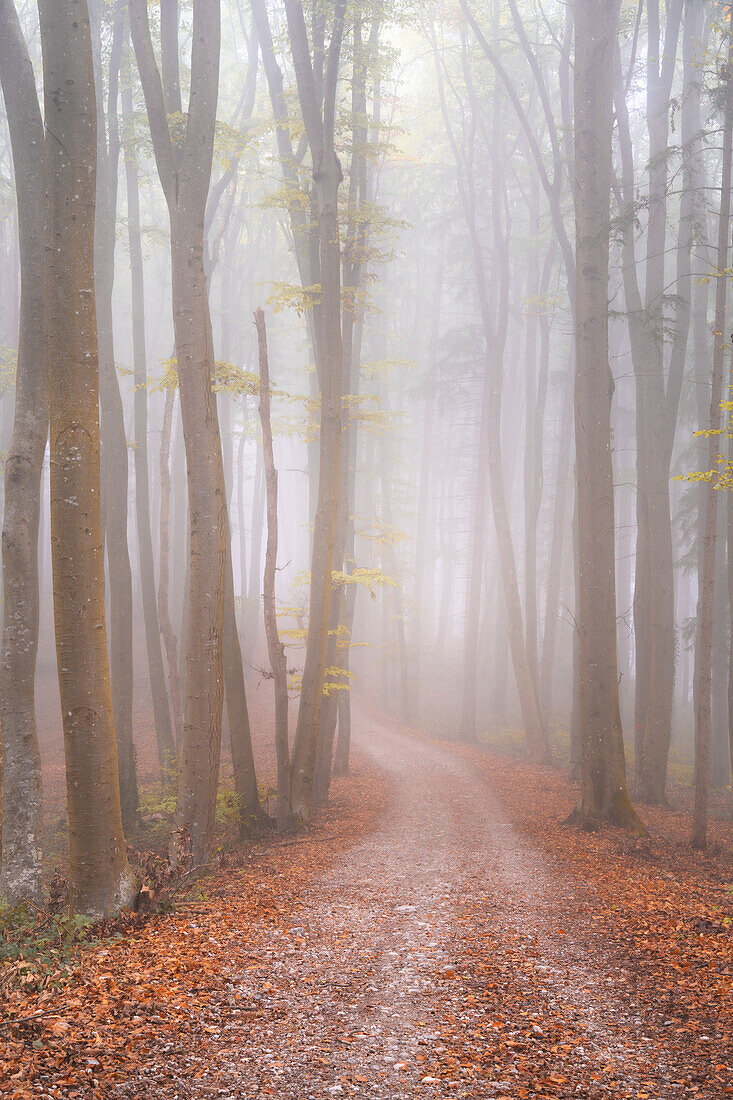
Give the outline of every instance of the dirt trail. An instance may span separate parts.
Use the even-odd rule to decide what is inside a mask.
[[[605,946],[602,932],[580,897],[517,835],[481,777],[449,751],[358,714],[356,751],[377,761],[393,784],[395,800],[377,829],[313,884],[298,926],[262,929],[257,964],[244,973],[234,968],[229,976],[230,998],[203,1021],[202,1049],[174,1050],[114,1094],[120,1097],[150,1095],[310,1098],[341,1095],[384,1098],[584,1096],[680,1097],[680,1067],[664,1064],[672,1049],[659,1022],[641,1008],[620,956]],[[180,1075],[171,1083],[170,1060],[178,1060]],[[697,1086],[696,1096],[714,1095]]]

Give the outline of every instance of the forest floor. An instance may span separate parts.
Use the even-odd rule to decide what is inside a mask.
[[[720,1098],[733,1093],[733,826],[716,821],[709,854],[693,854],[685,844],[689,817],[660,810],[644,814],[653,836],[636,842],[612,830],[586,835],[559,825],[573,804],[574,790],[560,773],[423,737],[361,706],[355,716],[356,748],[353,775],[334,784],[331,801],[309,833],[242,848],[170,912],[83,947],[66,967],[47,973],[10,967],[0,979],[0,1092],[18,1100],[34,1097],[175,1098],[226,1097],[447,1097]]]

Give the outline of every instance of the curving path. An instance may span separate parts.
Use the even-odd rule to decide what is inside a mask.
[[[642,1009],[622,957],[607,947],[583,900],[515,832],[484,782],[449,751],[358,712],[355,723],[357,753],[376,759],[395,790],[392,807],[374,831],[313,885],[306,900],[306,920],[296,927],[265,930],[268,948],[252,971],[229,974],[231,998],[219,1013],[232,1019],[217,1040],[215,1055],[192,1051],[174,1091],[154,1089],[154,1066],[122,1095],[312,1098],[334,1096],[386,1098],[426,1097],[676,1097],[681,1096],[679,1057],[661,1021]],[[256,1013],[242,1042],[241,1005],[264,1006],[266,1013]],[[697,1097],[709,1096],[703,1082],[693,1090]],[[199,1064],[199,1079],[191,1080],[191,1064]]]

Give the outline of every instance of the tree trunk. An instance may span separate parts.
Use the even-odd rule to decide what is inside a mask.
[[[725,92],[722,169],[716,267],[720,274],[716,281],[714,339],[708,445],[708,461],[709,479],[706,485],[706,505],[701,588],[699,600],[699,653],[697,730],[695,750],[695,793],[692,838],[693,849],[704,850],[707,845],[707,829],[711,734],[711,709],[713,626],[715,603],[715,561],[719,494],[716,487],[717,458],[720,448],[721,401],[723,394],[727,284],[728,245],[731,191],[731,156],[733,149],[733,8],[730,13],[728,63],[725,69]]]
[[[646,72],[646,118],[649,137],[649,197],[643,303],[638,284],[634,237],[635,187],[633,157],[620,64],[616,59],[616,101],[623,172],[624,240],[624,282],[637,395],[638,532],[634,608],[637,659],[635,716],[636,770],[639,793],[646,802],[663,803],[671,729],[675,657],[674,632],[674,575],[669,487],[669,467],[680,396],[673,363],[665,384],[664,357],[664,303],[667,202],[669,99],[675,63],[682,0],[667,3],[664,45],[660,42],[659,0],[649,0]],[[680,377],[684,355],[679,364]]]
[[[85,0],[75,0],[64,7],[51,0],[41,0],[39,7],[42,42],[46,125],[47,217],[47,277],[51,467],[51,509],[55,628],[66,760],[70,866],[70,901],[72,909],[93,916],[107,916],[133,901],[137,883],[128,866],[122,829],[115,734],[106,643],[100,491],[98,364],[94,285],[94,226],[96,155],[96,120],[90,26]]]
[[[251,738],[251,732],[245,687],[242,656],[235,611],[230,532],[227,527],[227,547],[223,627],[223,660],[227,713],[235,783],[240,812],[240,824],[243,832],[250,830],[263,820],[264,816],[260,802]]]
[[[169,780],[178,764],[165,679],[160,626],[156,595],[155,568],[151,525],[148,445],[148,409],[144,274],[141,235],[138,168],[132,133],[133,115],[132,90],[128,79],[122,91],[123,116],[127,135],[124,153],[127,189],[128,231],[132,296],[132,329],[134,376],[134,416],[135,446],[134,453],[136,520],[140,561],[141,594],[159,767],[164,780]],[[167,482],[165,516],[161,515],[161,526],[165,521],[166,559],[168,532],[170,481],[166,453],[165,478]],[[175,391],[171,389],[166,393],[167,435],[167,451],[170,447],[170,422]],[[180,693],[176,705],[180,708]],[[167,586],[166,582],[166,610],[167,614]]]
[[[579,606],[576,611],[579,639],[580,718],[582,749],[581,799],[574,817],[589,829],[601,821],[643,829],[627,795],[617,679],[616,636],[614,501],[610,419],[613,384],[608,355],[608,298],[613,62],[619,10],[619,0],[575,0],[575,40],[574,100],[575,104],[575,205],[577,282],[576,295],[576,377],[575,410],[579,567]]]
[[[252,527],[251,531],[248,614],[245,616],[246,628],[245,642],[247,655],[251,658],[257,643],[262,580],[261,557],[266,492],[264,467],[261,447],[257,447],[253,488]]]
[[[275,582],[277,567],[278,539],[278,474],[275,466],[270,411],[270,381],[265,316],[260,308],[254,314],[258,338],[260,385],[260,398],[259,409],[262,428],[263,455],[266,474],[267,500],[267,540],[263,588],[264,594],[264,622],[274,686],[275,710],[275,736],[277,763],[277,802],[276,819],[278,832],[284,832],[290,824],[290,756],[288,732],[288,700],[287,669],[284,647],[280,640],[277,622]]]
[[[2,797],[2,868],[0,878],[0,894],[12,907],[25,899],[40,905],[42,897],[42,797],[41,766],[36,727],[34,683],[38,645],[39,605],[39,525],[43,462],[48,432],[47,356],[44,263],[44,131],[31,61],[13,0],[0,0],[0,79],[10,133],[18,211],[21,289],[13,432],[5,462],[5,503],[2,534],[3,627],[0,672],[0,706]]]
[[[237,456],[237,507],[240,580],[240,590],[241,612],[246,605],[247,585],[246,548],[246,520],[244,502],[244,449],[246,438],[247,408],[245,396],[243,402],[244,425],[240,437]]]
[[[109,607],[109,652],[112,698],[117,739],[119,778],[123,823],[127,829],[136,822],[138,811],[136,756],[132,733],[133,661],[132,626],[132,576],[127,536],[128,460],[124,415],[115,362],[112,300],[114,283],[118,167],[120,146],[118,130],[117,101],[122,43],[121,8],[115,20],[109,66],[109,93],[105,132],[105,113],[102,95],[103,84],[99,19],[95,1],[90,9],[95,23],[93,48],[98,59],[96,64],[97,134],[97,177],[95,243],[95,285],[99,362],[101,465],[104,547],[106,551]]]
[[[570,482],[573,433],[574,350],[571,350],[563,406],[557,464],[556,494],[548,569],[544,629],[540,675],[540,708],[547,729],[552,711],[557,627],[560,613],[560,593],[562,572],[563,548],[566,542],[566,516]]]
[[[341,263],[338,227],[338,195],[342,174],[334,143],[335,102],[339,60],[344,24],[345,0],[336,0],[322,97],[319,102],[302,5],[298,0],[286,0],[286,13],[301,106],[313,162],[313,198],[317,221],[317,249],[313,249],[312,283],[321,285],[320,300],[313,309],[315,344],[321,399],[318,496],[313,537],[308,634],[291,768],[291,815],[297,820],[307,821],[310,817],[316,755],[327,655],[331,599],[333,551],[339,499],[342,392]]]
[[[159,458],[160,466],[160,524],[159,571],[157,597],[157,612],[165,648],[175,733],[175,745],[180,748],[182,741],[183,722],[178,653],[178,646],[169,611],[170,532],[170,512],[171,478],[169,462],[173,416],[176,392],[172,385],[166,389]]]
[[[465,625],[464,631],[462,703],[460,733],[461,739],[468,742],[476,742],[476,688],[479,632],[486,525],[485,521],[489,474],[489,436],[493,426],[490,422],[490,368],[487,362],[484,368],[484,376],[478,422],[478,444],[476,451],[468,582],[466,592]]]
[[[185,138],[172,140],[163,88],[151,39],[145,0],[130,0],[132,36],[147,107],[155,157],[170,216],[173,316],[186,461],[190,524],[186,662],[186,693],[178,802],[175,820],[178,833],[189,835],[194,865],[205,863],[213,840],[221,739],[223,691],[222,647],[226,566],[226,507],[220,434],[211,382],[214,368],[204,257],[204,216],[211,173],[219,73],[220,37],[220,5],[210,0],[194,0],[193,11],[190,98]],[[165,76],[178,67],[178,33],[167,35],[162,26],[164,82],[170,87],[176,81]]]

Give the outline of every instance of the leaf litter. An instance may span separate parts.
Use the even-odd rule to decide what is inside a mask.
[[[680,840],[684,820],[663,810],[645,814],[655,839],[636,844],[615,830],[588,834],[560,827],[574,800],[573,788],[559,773],[417,735],[369,709],[357,712],[357,761],[351,777],[334,782],[331,802],[307,834],[243,848],[171,913],[119,922],[115,938],[80,948],[72,965],[42,974],[14,963],[0,977],[0,1078],[2,1094],[13,1098],[262,1097],[553,1097],[718,1098],[733,1094],[733,948],[729,825],[716,824],[718,851],[697,857]]]

